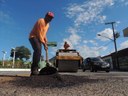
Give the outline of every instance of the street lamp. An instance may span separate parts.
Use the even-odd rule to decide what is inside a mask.
[[[113,39],[103,35],[99,34],[96,35],[103,37],[104,37],[111,40],[111,41],[115,41]]]
[[[12,48],[13,52],[13,63],[12,68],[16,67],[15,66],[15,52],[16,52],[15,48]]]
[[[8,53],[6,51],[2,51],[3,53],[3,64],[2,64],[4,68],[5,55]]]
[[[116,64],[118,68],[119,69],[120,69],[119,66],[118,53],[117,49],[116,38],[120,37],[118,35],[120,34],[115,34],[114,28],[114,24],[117,22],[108,22],[104,24],[106,25],[111,24],[112,25],[113,35],[113,39],[115,50],[116,57],[115,55],[116,59]]]

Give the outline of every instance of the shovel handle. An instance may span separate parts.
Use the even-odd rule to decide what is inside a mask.
[[[48,50],[46,48],[46,63],[48,63]]]

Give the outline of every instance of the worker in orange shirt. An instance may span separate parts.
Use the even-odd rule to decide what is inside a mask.
[[[48,12],[45,16],[44,18],[40,18],[35,24],[31,32],[30,31],[29,40],[31,45],[34,51],[33,54],[33,58],[31,68],[31,75],[37,75],[39,74],[38,69],[38,64],[40,60],[41,55],[42,43],[43,45],[45,50],[46,50],[48,49],[47,44],[47,39],[46,35],[49,28],[49,24],[54,17],[54,14],[52,12]]]
[[[70,46],[65,40],[64,47],[64,49],[67,50]]]

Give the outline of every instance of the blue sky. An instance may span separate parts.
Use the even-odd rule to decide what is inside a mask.
[[[66,41],[71,45],[70,49],[75,49],[85,58],[89,56],[103,56],[109,54],[114,51],[114,44],[111,40],[104,37],[101,37],[97,36],[97,34],[102,34],[102,36],[105,36],[113,39],[112,36],[112,26],[110,25],[106,25],[103,23],[108,22],[115,21],[116,23],[115,25],[114,23],[115,32],[119,32],[120,36],[117,40],[117,49],[120,50],[128,47],[128,37],[123,37],[123,32],[122,30],[127,27],[128,27],[128,0],[0,0],[0,54],[0,59],[2,59],[3,55],[2,51],[6,51],[7,52],[6,57],[6,59],[9,58],[11,48],[14,48],[20,46],[25,46],[31,50],[32,53],[32,49],[30,44],[28,40],[28,36],[32,28],[35,23],[39,18],[43,18],[46,12],[50,11],[54,12],[55,16],[55,17],[51,23],[50,22],[50,27],[47,36],[49,42],[53,41],[57,42],[57,47],[49,47],[49,58],[55,56],[55,53],[57,49],[63,48],[64,41]],[[44,54],[44,50],[42,48],[42,54]]]

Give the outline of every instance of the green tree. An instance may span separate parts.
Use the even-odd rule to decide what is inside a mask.
[[[10,56],[13,57],[14,55],[14,51],[15,53],[15,59],[25,60],[23,59],[27,60],[31,58],[30,57],[31,53],[29,49],[24,46],[19,46],[21,47],[16,47],[15,49],[11,49],[11,53]]]

